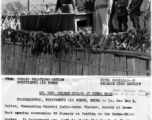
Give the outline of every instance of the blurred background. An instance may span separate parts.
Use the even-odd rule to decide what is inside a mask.
[[[14,10],[23,11],[27,11],[28,9],[28,0],[1,0],[1,9],[2,13],[6,11],[11,12],[16,11]],[[55,7],[56,3],[56,0],[30,0],[30,10],[33,11],[37,11],[37,12],[42,10],[45,5],[48,4],[51,10],[51,12],[54,12]],[[81,11],[85,10],[85,6],[84,5],[85,1],[88,1],[86,0],[77,0],[77,5],[79,10]]]

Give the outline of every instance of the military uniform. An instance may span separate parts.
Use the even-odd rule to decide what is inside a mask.
[[[108,26],[109,18],[110,13],[113,1],[114,0],[96,0],[95,3],[95,13],[94,17],[95,31],[97,34],[98,35],[107,35],[109,34],[109,30]]]
[[[134,29],[135,28],[141,29],[140,28],[139,19],[141,14],[140,11],[141,3],[142,5],[143,0],[132,0],[130,5],[129,6],[129,10],[130,20],[132,21]]]
[[[143,0],[143,2],[140,8],[141,12],[142,12],[141,19],[141,20],[144,25],[144,27],[149,27],[152,25],[149,24],[150,20],[150,18],[149,20],[151,13],[151,9],[150,11],[151,4],[150,0]]]
[[[118,26],[119,32],[122,32],[122,23],[124,27],[124,31],[126,31],[128,28],[127,21],[128,23],[128,19],[127,15],[128,17],[128,13],[127,9],[128,3],[130,1],[126,0],[117,0],[116,4],[117,18],[118,22]]]

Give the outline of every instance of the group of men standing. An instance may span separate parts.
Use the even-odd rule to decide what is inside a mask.
[[[141,12],[141,6],[143,2],[143,0],[132,0],[130,4],[131,5],[127,5],[129,4],[129,0],[115,0],[117,14],[117,18],[119,25],[118,23],[119,29],[119,31],[122,31],[122,23],[124,26],[124,30],[125,32],[128,28],[127,24],[128,20],[128,13],[130,17],[130,20],[132,21],[134,29],[135,28],[136,28],[140,29],[139,18],[140,20]]]
[[[95,30],[98,35],[108,35],[109,33],[114,31],[113,22],[112,24],[114,15],[116,15],[116,17],[118,24],[118,32],[126,31],[128,28],[128,14],[129,16],[134,28],[140,29],[140,25],[139,20],[140,22],[140,16],[144,18],[142,19],[145,19],[145,12],[150,11],[150,0],[96,0],[95,3]]]
[[[111,32],[115,32],[114,29],[113,17],[116,16],[117,21],[118,25],[118,32],[126,31],[128,28],[128,14],[129,16],[134,28],[140,29],[140,25],[139,21],[141,14],[144,16],[143,13],[147,11],[150,11],[150,0],[95,0],[95,9],[94,20],[95,32],[99,35],[108,35],[110,31]],[[57,0],[57,2],[55,12],[57,12],[59,8],[63,13],[68,13],[77,12],[76,5],[76,1],[78,0]],[[144,5],[145,4],[147,5]]]

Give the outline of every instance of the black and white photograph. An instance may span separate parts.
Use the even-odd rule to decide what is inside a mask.
[[[0,102],[1,109],[0,116],[1,120],[151,120],[151,51],[151,0],[1,0],[1,58],[0,63],[1,67],[0,84],[1,87],[0,91],[1,97]]]
[[[92,76],[96,75],[101,76],[151,76],[151,0],[1,0],[1,74],[4,75],[72,75]]]

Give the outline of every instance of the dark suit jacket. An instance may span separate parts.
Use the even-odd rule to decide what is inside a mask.
[[[76,1],[74,0],[57,0],[55,11],[55,12],[59,9],[61,9],[63,4],[72,4],[74,10],[75,8]]]
[[[140,7],[143,1],[144,0],[132,0],[132,1],[129,7],[130,11],[130,13],[129,14],[133,16],[133,15],[137,15],[140,16]]]
[[[117,16],[127,16],[128,15],[127,8],[129,1],[130,0],[117,0],[116,11],[117,9]],[[118,7],[119,4],[120,7]]]

